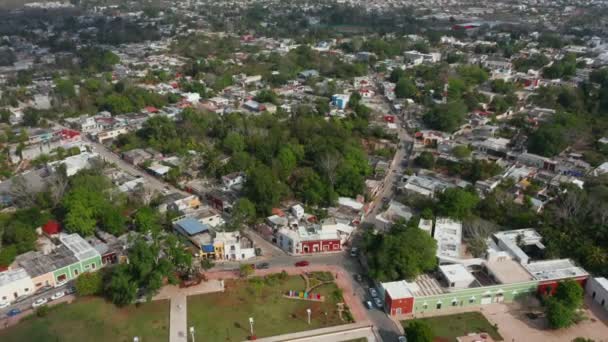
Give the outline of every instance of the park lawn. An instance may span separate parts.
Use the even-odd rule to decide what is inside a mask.
[[[119,308],[104,300],[96,297],[81,298],[70,304],[60,304],[55,307],[51,307],[47,316],[43,317],[30,316],[14,326],[0,331],[0,342],[37,342],[41,341],[82,342],[104,342],[108,341],[119,342],[132,342],[134,336],[140,336],[142,341],[151,342],[166,342],[169,338],[169,311],[170,307],[168,301],[156,301],[142,304],[138,306],[133,305],[123,308]]]
[[[188,326],[194,326],[196,332],[207,341],[242,341],[247,339],[250,334],[249,317],[253,317],[255,335],[259,338],[349,323],[341,321],[336,309],[336,302],[331,293],[338,289],[335,283],[325,284],[311,292],[325,295],[325,302],[315,302],[285,298],[281,295],[289,290],[301,291],[305,289],[305,281],[299,276],[290,276],[283,282],[259,287],[253,286],[249,280],[225,280],[225,292],[192,296],[188,298]],[[307,307],[312,310],[311,326],[307,324]]]
[[[490,322],[479,312],[467,312],[456,314],[418,319],[429,324],[434,334],[435,339],[443,341],[456,341],[456,337],[467,335],[469,333],[479,333],[484,332],[490,335],[495,341],[500,341],[504,339],[502,337]],[[405,329],[411,320],[401,322]]]

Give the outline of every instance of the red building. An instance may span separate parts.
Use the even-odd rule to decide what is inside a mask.
[[[382,288],[384,289],[385,305],[387,312],[391,315],[401,315],[413,313],[414,297],[409,290],[405,281],[393,281],[395,282],[382,283]]]
[[[544,281],[539,282],[537,292],[540,295],[554,295],[557,289],[557,287],[560,281],[569,280],[573,280],[577,282],[584,289],[587,281],[588,276],[582,276],[584,277],[575,278],[559,279],[555,279]]]
[[[42,229],[45,234],[49,235],[53,235],[57,234],[61,231],[61,227],[59,223],[57,221],[53,220],[49,220],[47,223],[42,226]]]
[[[302,253],[304,254],[322,252],[336,251],[340,251],[341,243],[339,239],[334,239],[330,240],[304,241],[301,242],[302,248]]]

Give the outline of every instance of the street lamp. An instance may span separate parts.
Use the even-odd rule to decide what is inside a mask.
[[[195,330],[193,326],[192,325],[189,329],[190,335],[191,333],[192,342],[195,342],[195,335],[194,337]]]
[[[254,321],[253,317],[249,317],[250,328],[251,338],[254,339],[255,339],[254,330]]]
[[[308,323],[310,326],[311,322],[311,312],[312,312],[310,308],[309,308],[305,311],[307,311],[308,317]]]

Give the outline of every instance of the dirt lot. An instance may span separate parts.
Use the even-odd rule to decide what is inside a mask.
[[[534,299],[530,299],[527,303],[501,304],[494,304],[482,307],[482,312],[488,319],[492,323],[498,324],[499,332],[507,342],[514,342],[519,341],[523,342],[532,341],[560,341],[569,342],[578,337],[590,338],[598,342],[608,342],[608,313],[596,304],[592,303],[589,297],[585,297],[585,314],[588,319],[574,326],[567,329],[555,331],[547,328],[546,320],[543,318],[530,319],[525,314],[538,309],[538,302]]]

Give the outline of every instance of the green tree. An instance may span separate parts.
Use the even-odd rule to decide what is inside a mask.
[[[256,208],[259,214],[266,215],[279,201],[284,192],[284,186],[267,166],[263,165],[259,165],[251,170],[247,175],[246,192],[249,199],[256,204]]]
[[[416,86],[412,80],[408,78],[404,77],[400,78],[396,85],[395,90],[395,94],[397,98],[411,98],[415,97],[417,91]]]
[[[223,140],[222,143],[223,148],[229,153],[233,154],[239,152],[243,151],[245,148],[245,141],[244,137],[240,134],[236,132],[229,132]]]
[[[109,205],[101,211],[99,220],[101,229],[113,235],[118,236],[122,234],[126,231],[126,220],[118,208],[112,205]]]
[[[576,281],[572,280],[566,280],[559,283],[558,284],[554,297],[565,305],[570,308],[578,309],[582,305],[583,301],[584,291],[582,287]]]
[[[132,303],[137,298],[138,285],[130,274],[129,265],[127,264],[121,264],[112,268],[110,274],[109,281],[106,285],[104,291],[107,297],[117,306],[125,306]]]
[[[249,224],[253,223],[256,217],[256,208],[254,204],[250,200],[246,198],[240,198],[235,204],[233,208],[232,216],[232,220],[240,226],[242,223]]]
[[[278,172],[280,179],[285,180],[290,176],[297,165],[297,158],[296,156],[289,147],[284,147],[279,150],[277,157],[278,167]]]
[[[416,224],[406,225],[403,223],[396,223],[388,234],[380,235],[374,235],[370,232],[364,239],[364,248],[367,254],[370,266],[370,274],[376,279],[383,281],[388,281],[404,279],[413,279],[420,274],[431,270],[435,268],[437,264],[436,255],[437,247],[437,243],[429,234],[418,228]]]
[[[8,267],[15,259],[17,255],[17,247],[14,245],[11,245],[7,246],[3,246],[2,250],[0,250],[0,267]]]
[[[75,281],[75,286],[77,293],[81,296],[85,296],[96,295],[102,293],[103,289],[103,279],[102,274],[99,270],[99,272],[86,272],[80,275]]]
[[[423,117],[423,120],[430,128],[448,132],[452,132],[456,130],[464,123],[465,115],[467,111],[466,105],[461,101],[450,101],[450,102],[432,107]]]
[[[546,316],[550,327],[554,329],[559,329],[568,327],[574,324],[574,311],[566,305],[560,301],[555,298],[548,298],[545,303],[546,307]]]
[[[433,169],[435,165],[435,159],[432,153],[427,151],[423,151],[419,156],[415,158],[415,163],[419,166],[426,169]]]
[[[70,207],[65,219],[65,227],[69,232],[73,233],[77,233],[84,237],[92,235],[94,233],[96,225],[96,221],[94,217],[94,213],[92,208],[88,207],[85,203],[79,202],[74,202]]]
[[[251,275],[254,273],[254,268],[249,264],[241,264],[239,267],[239,271],[240,277],[245,278],[249,277]]]
[[[458,188],[450,188],[439,194],[437,207],[440,215],[447,216],[456,219],[461,220],[471,216],[473,210],[479,202],[479,198],[476,193]]]
[[[459,146],[454,147],[452,151],[452,154],[456,157],[460,159],[468,158],[471,154],[471,150],[466,146],[462,145],[457,145]]]
[[[414,320],[409,322],[405,330],[405,335],[408,342],[432,342],[434,337],[431,327],[426,322],[419,320]]]
[[[135,227],[139,232],[144,233],[150,233],[148,232],[156,233],[160,232],[161,228],[161,222],[160,217],[155,209],[148,207],[144,207],[139,209],[135,215],[133,220]]]

